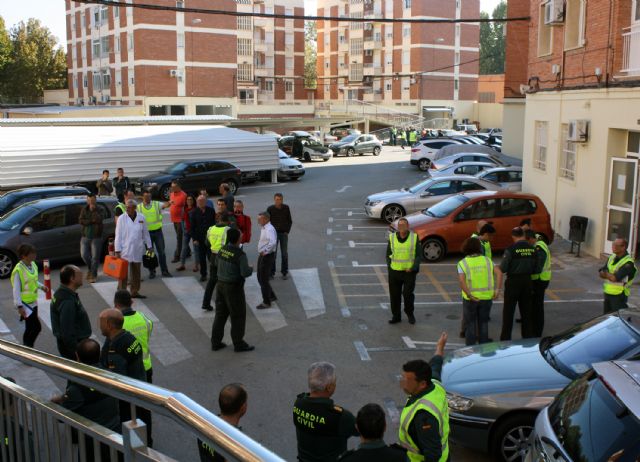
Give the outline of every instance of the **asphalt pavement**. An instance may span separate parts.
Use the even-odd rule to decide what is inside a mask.
[[[449,331],[450,349],[463,345],[458,335],[461,307],[455,267],[458,255],[437,264],[423,264],[416,289],[416,326],[405,322],[391,326],[386,322],[390,317],[384,257],[388,226],[365,217],[363,207],[367,194],[412,185],[425,176],[409,163],[409,151],[385,146],[380,157],[335,158],[328,162],[305,163],[306,174],[301,180],[277,184],[258,183],[241,187],[237,196],[245,202],[245,212],[253,218],[253,239],[246,249],[251,264],[256,265],[258,232],[257,214],[272,203],[274,192],[283,192],[285,201],[291,208],[294,223],[289,240],[289,262],[292,278],[283,281],[278,274],[272,283],[279,300],[271,310],[258,311],[252,308],[260,301],[255,276],[247,281],[248,314],[246,340],[257,348],[254,352],[238,354],[229,348],[214,353],[209,348],[213,314],[200,310],[203,287],[189,263],[187,272],[175,273],[175,265],[169,265],[174,277],[149,280],[145,271],[141,292],[149,297],[133,306],[150,313],[155,322],[152,350],[155,384],[182,392],[215,412],[218,390],[231,381],[245,384],[249,393],[249,411],[241,423],[243,431],[288,460],[296,460],[296,442],[291,409],[296,395],[306,390],[306,370],[311,363],[325,359],[337,365],[338,381],[335,402],[354,412],[369,401],[381,404],[388,412],[387,442],[396,442],[399,413],[405,398],[398,382],[403,362],[418,358],[429,359],[441,330]],[[602,312],[600,284],[595,271],[600,262],[594,258],[570,256],[563,242],[552,245],[554,278],[547,295],[545,334],[554,333]],[[196,440],[161,417],[154,420],[155,449],[179,460],[197,460]],[[0,358],[0,373],[14,376],[19,383],[48,397],[64,387],[62,380]],[[96,284],[86,284],[78,292],[93,321],[93,331],[101,342],[97,314],[110,305],[116,284],[101,274]],[[21,340],[22,330],[12,305],[9,280],[0,281],[0,338]],[[56,354],[55,343],[51,334],[46,303],[42,302],[43,329],[35,347]],[[488,457],[454,446],[451,453],[453,461],[485,461]],[[491,312],[490,336],[497,339],[501,320],[501,305],[498,301]],[[164,230],[170,260],[176,241],[167,215]],[[51,273],[56,289],[59,267]],[[518,326],[514,327],[514,339],[519,338]]]

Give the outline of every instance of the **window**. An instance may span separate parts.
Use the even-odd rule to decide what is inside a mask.
[[[121,86],[122,82],[121,72],[122,71],[118,70],[116,71],[115,72],[116,85],[118,86]]]
[[[285,83],[285,91],[288,92],[293,92],[294,90],[294,85],[293,81],[289,80],[286,80]]]
[[[133,50],[134,46],[134,37],[133,33],[129,33],[128,36],[128,50]]]
[[[237,24],[238,30],[252,30],[251,17],[245,16],[239,16],[237,19]]]
[[[443,181],[434,184],[428,188],[428,192],[433,196],[445,195],[452,194],[456,192],[456,181]]]
[[[179,0],[177,1],[176,2],[176,7],[179,8],[184,8],[184,1]]]
[[[515,216],[530,215],[536,212],[536,207],[535,201],[526,199],[512,198],[506,198],[501,200],[497,215],[502,217],[507,216]]]
[[[264,85],[264,90],[268,92],[273,92],[273,80],[265,80]]]
[[[351,64],[350,69],[350,77],[349,75],[350,80],[355,81],[362,81],[363,77],[363,64],[361,63],[353,63],[355,64]]]
[[[459,181],[459,186],[458,191],[461,192],[480,190],[484,190],[485,188],[476,183],[467,181]]]
[[[114,6],[113,8],[114,18],[119,18],[119,6]]]
[[[350,29],[353,30],[359,30],[363,29],[363,22],[350,22]],[[363,13],[361,12],[352,12],[351,15],[352,18],[363,18]]]
[[[565,50],[580,47],[584,45],[585,17],[585,0],[566,0],[565,7],[565,25],[564,30],[565,34],[564,43]]]
[[[460,36],[460,24],[456,24],[455,27],[455,34],[456,38],[459,38]]]
[[[455,63],[457,66],[460,62],[460,54],[459,52],[455,52]]]
[[[459,79],[454,79],[454,90],[459,90]]]
[[[88,87],[88,79],[87,75],[84,75],[83,78],[83,87],[86,88]]]
[[[411,35],[411,25],[409,24],[404,24],[403,27],[403,37],[410,37]]]
[[[362,53],[363,49],[363,40],[361,39],[351,39],[350,44],[350,52],[353,54],[358,54]]]
[[[326,93],[330,92],[330,86],[329,84],[325,84],[324,89],[324,90]]]
[[[183,33],[178,33],[177,36],[177,47],[180,48],[184,48],[185,46],[185,34]]]
[[[392,84],[390,83],[386,83],[385,86],[385,90],[388,91],[392,91]]]
[[[559,170],[558,173],[561,178],[565,178],[572,181],[575,180],[576,160],[577,143],[568,142],[568,125],[563,123],[562,127],[561,150]]]
[[[411,0],[404,0],[404,8],[407,9],[411,8]]]
[[[57,207],[50,210],[46,210],[32,218],[27,225],[31,227],[34,232],[47,231],[57,228],[60,228],[66,225],[64,207]]]
[[[250,64],[238,64],[238,80],[241,81],[249,81],[253,80],[252,65]]]
[[[86,19],[85,14],[83,11],[81,14],[81,27],[83,31],[86,29]]]
[[[102,37],[100,40],[100,56],[103,57],[107,57],[110,51],[109,39],[108,35],[107,37]]]
[[[402,64],[405,65],[409,65],[410,63],[410,50],[403,50],[402,55]]]
[[[534,156],[533,160],[535,169],[536,168],[546,172],[547,147],[548,129],[548,123],[546,122],[537,121],[535,125],[535,137]]]
[[[286,57],[285,60],[285,68],[288,69],[293,69],[294,67],[294,59],[291,57]]]
[[[293,45],[294,41],[294,36],[293,32],[289,33],[285,32],[285,45]]]
[[[107,68],[106,68],[101,70],[103,88],[105,89],[109,89],[111,84],[111,74],[109,69]]]
[[[252,56],[252,46],[251,39],[242,38],[238,38],[237,41],[237,55],[240,56]]]
[[[120,52],[120,37],[118,36],[116,36],[114,42],[114,46],[115,52]]]
[[[381,42],[382,40],[382,33],[380,31],[376,31],[374,34],[374,38],[375,42]]]
[[[492,199],[488,199],[484,200],[480,200],[468,206],[458,215],[457,219],[462,220],[491,218],[496,216],[496,200]]]
[[[73,79],[73,88],[77,88],[78,84],[77,76],[74,76]]]
[[[100,40],[98,39],[94,39],[92,42],[92,56],[95,57],[99,57],[100,55]]]
[[[539,12],[539,19],[538,30],[538,56],[542,56],[550,54],[552,50],[552,27],[549,25],[545,25],[543,19],[545,16],[545,5],[544,3],[540,5]]]
[[[129,68],[128,72],[129,80],[129,85],[131,86],[135,85],[135,79],[134,70],[133,68]]]

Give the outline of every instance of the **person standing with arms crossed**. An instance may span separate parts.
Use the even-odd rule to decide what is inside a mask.
[[[242,233],[241,242],[242,244],[249,243],[251,239],[251,234],[252,222],[249,216],[244,214],[244,203],[240,200],[235,200],[234,205],[234,213],[236,220],[236,224],[238,228]]]
[[[260,309],[267,309],[271,307],[271,302],[278,300],[270,285],[270,272],[275,260],[275,252],[277,245],[277,236],[275,228],[270,224],[270,216],[268,212],[263,212],[258,215],[258,222],[261,227],[261,231],[258,246],[259,257],[257,263],[257,277],[261,290],[263,301],[255,308]]]
[[[271,222],[277,234],[277,242],[280,246],[281,258],[281,273],[284,280],[288,279],[288,239],[292,224],[292,219],[289,206],[283,203],[283,193],[276,193],[274,196],[274,204],[268,207],[267,212],[269,213]],[[275,277],[277,258],[277,245],[271,269],[271,277]]]
[[[604,280],[603,286],[604,298],[604,314],[612,313],[620,309],[627,308],[627,301],[633,281],[637,274],[637,268],[633,259],[627,251],[628,243],[626,239],[619,238],[613,241],[612,248],[613,253],[608,258],[606,265],[599,269],[599,277]]]
[[[416,277],[420,267],[421,255],[421,249],[417,235],[409,230],[409,224],[406,218],[400,218],[397,225],[398,231],[390,235],[386,253],[386,258],[388,266],[388,280],[392,318],[388,323],[393,324],[401,322],[401,299],[404,299],[404,310],[410,324],[415,324],[414,307]]]
[[[38,309],[37,304],[38,296],[37,291],[39,289],[47,293],[48,289],[38,281],[38,268],[35,262],[36,256],[36,251],[35,247],[29,244],[21,244],[17,250],[17,255],[20,260],[15,266],[11,274],[11,283],[13,290],[13,296],[14,304],[20,316],[20,321],[25,321],[25,330],[23,336],[23,345],[33,348],[36,339],[41,331],[41,324],[38,317]]]
[[[199,270],[201,275],[200,279],[201,283],[207,280],[207,261],[210,256],[210,252],[209,248],[206,244],[206,238],[208,229],[216,224],[216,215],[215,210],[207,205],[207,200],[206,196],[201,194],[196,200],[196,208],[190,212],[191,235],[195,250],[197,247],[198,262]]]

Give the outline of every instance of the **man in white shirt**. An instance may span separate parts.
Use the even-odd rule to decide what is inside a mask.
[[[271,268],[275,261],[275,253],[277,242],[277,234],[275,229],[270,222],[270,216],[268,212],[263,212],[258,215],[258,222],[261,227],[261,231],[258,246],[259,255],[257,265],[257,278],[261,288],[263,302],[256,307],[258,309],[267,309],[271,307],[271,302],[278,300],[270,285]]]
[[[140,276],[142,259],[146,249],[151,249],[152,245],[150,237],[143,214],[137,212],[137,202],[131,199],[126,201],[126,214],[122,215],[116,224],[115,247],[116,256],[129,262],[128,282],[131,287],[130,292],[132,298],[147,298],[139,293],[141,276]],[[127,284],[127,280],[121,280],[118,285],[118,289],[122,290],[126,289]]]

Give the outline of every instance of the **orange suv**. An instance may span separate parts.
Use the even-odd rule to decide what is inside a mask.
[[[448,252],[457,253],[465,239],[475,232],[479,220],[490,221],[497,230],[491,247],[496,250],[503,250],[512,244],[511,230],[520,224],[522,219],[531,218],[532,228],[550,244],[555,236],[550,221],[550,216],[543,202],[536,195],[504,191],[484,191],[459,194],[448,198],[429,208],[406,217],[412,230],[416,232],[421,242],[424,261],[435,262],[441,260]],[[391,226],[395,230],[397,221]]]

